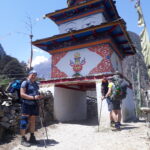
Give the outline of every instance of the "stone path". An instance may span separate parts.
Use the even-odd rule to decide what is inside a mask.
[[[0,150],[42,150],[46,149],[55,150],[105,150],[150,150],[150,138],[149,140],[146,134],[147,132],[147,127],[146,127],[144,122],[130,123],[123,124],[122,129],[121,131],[113,131],[109,128],[105,126],[100,126],[100,132],[98,132],[98,128],[97,123],[96,121],[84,121],[86,122],[70,123],[64,123],[54,124],[48,127],[47,127],[49,139],[47,142],[47,148],[44,147],[43,139],[43,129],[38,130],[38,132],[36,132],[37,139],[39,140],[40,144],[36,146],[32,146],[28,148],[26,148],[20,145],[20,136],[18,136],[11,142],[7,144],[1,145],[0,146]]]

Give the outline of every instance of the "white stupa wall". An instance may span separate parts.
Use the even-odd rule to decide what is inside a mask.
[[[81,120],[87,119],[86,118],[87,111],[86,96],[86,92],[84,92],[76,90],[69,89],[57,87],[55,87],[54,96],[54,116],[56,120],[64,122],[63,121]]]
[[[52,91],[51,92],[54,98],[54,116],[55,120],[57,120],[63,122],[72,121],[81,120],[85,120],[87,116],[87,108],[86,97],[86,93],[87,92],[83,91],[76,90],[57,87],[54,86],[56,85],[49,85],[46,87],[47,86],[40,88],[40,91],[44,91],[44,92],[48,91]]]
[[[59,25],[58,27],[59,27],[60,34],[66,33],[72,30],[78,30],[86,28],[92,26],[100,25],[102,23],[106,22],[106,20],[102,13],[99,13],[91,15],[81,18],[77,19],[67,22],[64,23]]]

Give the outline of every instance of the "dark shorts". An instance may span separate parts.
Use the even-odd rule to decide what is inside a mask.
[[[34,116],[38,116],[39,114],[39,109],[38,104],[31,105],[24,103],[22,103],[22,108],[21,112],[22,114],[26,114],[32,116],[33,115]]]
[[[108,111],[116,110],[120,110],[121,109],[120,104],[121,104],[120,101],[113,101],[109,98],[105,99],[107,100],[108,106]]]

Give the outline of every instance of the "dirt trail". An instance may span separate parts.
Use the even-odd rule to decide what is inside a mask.
[[[102,126],[100,128],[100,132],[98,132],[98,127],[95,120],[91,122],[85,121],[86,122],[70,123],[64,123],[54,124],[48,127],[47,126],[49,139],[47,142],[48,144],[47,149],[54,150],[108,150],[150,150],[150,139],[147,138],[147,127],[146,127],[144,122],[131,123],[127,123],[123,124],[122,129],[121,131],[112,131],[110,128]],[[18,136],[11,142],[7,144],[1,145],[0,146],[0,150],[43,150],[45,149],[43,141],[43,129],[40,129],[36,134],[38,140],[39,140],[40,144],[37,146],[32,146],[28,148],[26,148],[20,145],[20,136]]]

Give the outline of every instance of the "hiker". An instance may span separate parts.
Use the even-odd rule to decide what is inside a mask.
[[[108,80],[108,91],[104,97],[105,98],[106,98],[108,105],[108,109],[110,112],[110,121],[111,121],[110,123],[113,128],[113,125],[116,129],[120,129],[121,113],[121,106],[120,108],[121,101],[119,100],[112,100],[111,97],[112,92],[114,84],[113,81],[113,77],[109,77]]]
[[[36,82],[37,72],[33,70],[31,71],[30,71],[28,75],[27,80],[23,81],[21,85],[20,91],[20,95],[22,100],[21,115],[20,125],[21,141],[21,145],[28,147],[32,145],[30,144],[37,144],[37,141],[34,134],[35,130],[35,126],[36,116],[40,115],[39,114],[38,99],[39,101],[42,97],[43,96],[39,95],[39,87],[37,83]],[[26,132],[28,128],[29,126],[30,138],[28,142],[25,136]]]
[[[110,112],[109,116],[110,120],[110,126],[113,126],[114,125],[114,121],[112,115],[112,104],[110,98],[106,97],[106,95],[108,92],[109,87],[108,89],[109,80],[110,81],[112,80],[105,78],[107,77],[103,77],[102,81],[101,90],[102,96],[102,100],[106,99],[108,106],[108,111]]]

